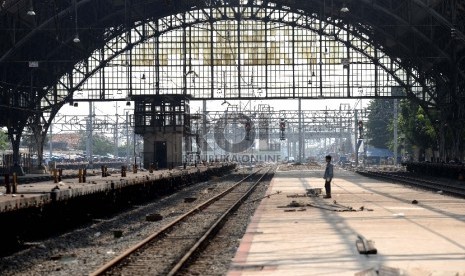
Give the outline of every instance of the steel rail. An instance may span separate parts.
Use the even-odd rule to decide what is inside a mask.
[[[411,176],[403,176],[397,175],[393,173],[384,172],[362,171],[358,171],[356,172],[364,176],[370,177],[387,179],[414,186],[428,189],[432,190],[441,191],[445,193],[453,194],[454,195],[465,196],[465,187],[448,183],[448,184],[435,181],[418,178]]]
[[[241,198],[240,198],[217,219],[217,220],[204,234],[192,247],[178,262],[171,270],[166,276],[172,276],[179,272],[187,262],[192,256],[204,243],[208,241],[207,239],[214,231],[218,229],[220,225],[231,212],[236,209],[241,202],[243,202],[246,197],[253,191],[263,178],[264,176],[268,174],[271,169],[271,166],[251,187],[247,190]]]
[[[132,254],[153,240],[159,237],[179,223],[195,213],[200,211],[208,206],[212,204],[219,199],[229,193],[246,180],[254,175],[262,169],[260,169],[245,177],[226,190],[212,198],[196,206],[175,220],[161,228],[160,230],[150,235],[141,241],[125,251],[102,266],[96,270],[89,274],[89,276],[95,276],[102,275],[107,272],[114,267],[127,258]]]

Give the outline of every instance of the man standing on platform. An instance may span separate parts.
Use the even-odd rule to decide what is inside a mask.
[[[334,174],[333,173],[333,164],[331,164],[331,158],[333,158],[329,155],[328,155],[325,157],[326,161],[326,165],[325,172],[323,177],[325,180],[325,186],[326,196],[325,194],[324,198],[331,198],[331,182]]]

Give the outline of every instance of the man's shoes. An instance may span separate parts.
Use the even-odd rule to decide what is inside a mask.
[[[328,199],[326,198],[330,198],[332,197],[327,195],[322,198]]]

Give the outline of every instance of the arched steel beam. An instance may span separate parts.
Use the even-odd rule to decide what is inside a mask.
[[[8,57],[12,55],[18,50],[26,43],[38,32],[43,30],[48,26],[54,25],[53,24],[54,19],[55,21],[55,17],[50,17],[50,18],[44,21],[30,32],[19,40],[15,45],[16,46],[12,48],[3,54],[0,58],[0,63],[5,62],[8,58]],[[72,10],[70,10],[74,7],[70,5],[68,8],[61,11],[56,15],[59,18],[63,18],[69,16],[69,15]],[[82,0],[79,2],[76,1],[76,4],[78,7],[90,2],[92,2],[92,0]]]
[[[55,47],[50,51],[47,52],[45,57],[39,61],[43,62],[54,62],[53,56],[60,52],[64,49],[73,48],[75,43],[69,43],[73,38],[73,36],[69,36],[67,40],[59,42],[57,47]],[[121,9],[119,13],[115,13],[109,14],[105,17],[99,18],[101,20],[94,22],[93,26],[98,26],[99,22],[108,20],[119,17],[124,10]],[[23,81],[17,83],[16,88],[20,87],[22,83],[27,83],[30,77],[26,73],[23,76]],[[71,10],[74,6],[70,6],[69,8],[65,10],[60,13],[62,15],[67,15]],[[47,85],[42,91],[46,91],[52,89],[53,84],[49,83]],[[39,27],[47,30],[48,26],[47,24],[51,21],[46,21]],[[55,83],[58,83],[63,74],[58,74],[60,75],[55,75]],[[30,85],[26,85],[22,86],[27,90],[30,90]],[[39,93],[42,97],[46,97],[47,92],[42,92],[44,93]],[[119,29],[121,33],[126,30],[123,24],[123,27]],[[65,72],[69,70],[62,67],[61,71]],[[78,3],[83,4],[90,1],[82,1]],[[22,39],[22,43],[27,43],[27,39],[23,40]],[[99,43],[97,40],[93,45],[98,45]],[[10,54],[14,54],[13,50]],[[29,34],[33,36],[33,33]],[[78,50],[77,46],[75,50]],[[36,88],[38,86],[33,86]],[[92,28],[92,26],[89,27]]]
[[[47,26],[49,26],[53,23],[54,17],[51,18],[43,22],[36,28],[30,33],[24,37],[16,44],[14,48],[7,52],[0,58],[0,62],[4,61],[9,55],[13,54],[15,50],[20,48],[25,43],[37,32],[42,30]],[[398,21],[404,24],[408,25],[408,22],[402,19],[391,12],[383,8],[372,1],[366,0],[359,0],[362,2],[371,7],[384,13]],[[72,12],[73,7],[71,4],[68,8],[55,15],[59,18],[63,18],[69,15],[70,12]],[[425,42],[431,42],[425,35],[420,32],[417,28],[410,26],[412,31],[420,35]],[[86,4],[92,2],[89,0],[83,0],[76,3],[77,7],[80,7]],[[441,53],[442,56],[448,58],[448,56],[445,52],[440,49],[436,47],[436,50]],[[208,2],[203,5],[198,5],[200,6],[209,7]],[[144,3],[148,5],[155,1],[148,1]],[[173,10],[166,9],[166,13],[171,12]],[[298,7],[299,3],[294,3],[294,6]],[[270,1],[263,1],[264,4]],[[414,0],[414,2],[418,3],[418,0]],[[124,11],[121,9],[119,14]],[[363,17],[358,19],[363,20]],[[463,36],[462,32],[459,34]],[[275,1],[278,3],[280,1]],[[99,22],[104,21],[100,20]]]
[[[214,22],[222,21],[228,19],[235,20],[236,15],[229,18],[209,18],[207,17],[202,20],[197,20],[189,23],[181,22],[177,25],[173,25],[161,31],[157,32],[150,36],[145,37],[145,40],[158,35],[161,35],[172,30],[185,27],[191,25]],[[392,73],[389,68],[377,62],[379,61],[374,57],[368,54],[362,49],[360,49],[350,44],[351,48],[356,51],[362,53],[363,55],[371,60],[386,72],[389,72],[392,77],[400,84],[402,84],[405,89],[409,91],[410,87]],[[336,26],[339,28],[348,32],[369,44],[373,44],[373,41],[369,40],[369,38],[360,35],[356,32],[343,24],[339,25],[337,23],[330,21],[325,22],[327,23]],[[313,31],[317,33],[323,32],[324,35],[334,37],[338,41],[345,44],[349,43],[344,38],[338,37],[331,33],[324,33],[324,31],[316,28],[314,28],[310,25],[307,26],[303,25],[298,26]],[[295,23],[278,20],[270,19],[265,17],[261,18],[255,16],[249,19],[256,20],[268,20],[273,22],[280,23],[285,25],[294,26]],[[320,18],[313,16],[315,15],[299,14],[302,15],[307,16],[310,18],[316,20],[316,19],[320,20]],[[399,65],[397,66],[401,68],[404,66],[391,57],[391,61],[392,60]],[[135,28],[143,25],[147,22],[141,22],[133,27]],[[131,44],[135,45],[144,41],[142,40]],[[421,83],[419,79],[416,80]],[[115,34],[112,38],[116,37]],[[299,15],[298,13],[295,14]]]
[[[95,74],[101,69],[105,67],[110,62],[115,58],[134,47],[134,45],[137,45],[141,43],[147,39],[142,39],[144,40],[140,40],[129,43],[123,48],[117,51],[113,52],[113,54],[108,56],[108,58],[100,61],[100,64],[91,70],[80,80],[74,86],[69,89],[70,93],[67,97],[68,98],[72,97],[73,93],[91,77]],[[43,108],[42,111],[44,111],[48,110],[48,108]]]
[[[323,11],[318,11],[325,16],[323,17],[318,17],[318,13],[314,14],[309,14],[303,10],[289,8],[280,10],[284,11],[291,12],[324,21],[328,23],[350,32],[353,35],[358,34],[346,28],[344,19],[332,17],[331,18],[334,22],[329,21]],[[385,31],[384,29],[380,28],[375,24],[370,25],[370,27],[384,35],[382,36],[388,37],[394,41],[403,48],[406,53],[410,51],[410,47],[401,41],[396,41],[396,38],[392,34]],[[404,24],[409,25],[406,21],[378,5],[375,5],[379,10],[401,22]],[[364,34],[370,37],[375,33],[361,25],[349,24]],[[435,44],[430,40],[416,28],[410,25],[412,31],[419,34],[425,42],[428,42],[433,45]],[[243,7],[245,6],[257,8],[263,7],[264,8],[268,8],[264,0],[263,5],[253,5],[253,4],[238,6],[236,7]],[[358,36],[359,38],[376,46],[375,40],[368,40],[362,36]],[[444,58],[449,60],[450,57],[442,50],[436,47],[436,50],[440,52],[444,55]],[[429,89],[425,90],[432,99],[435,95]],[[397,60],[397,58],[385,51],[382,51],[386,54],[393,60]],[[410,68],[411,64],[398,64],[402,67]],[[373,1],[365,0],[360,0],[366,3],[367,6],[372,6],[369,4]],[[378,46],[381,49],[390,49],[379,43]],[[415,70],[422,73],[422,69],[419,65]],[[221,5],[217,7],[231,7],[231,5]],[[203,5],[206,9],[211,8],[208,4]],[[359,18],[359,22],[364,22],[364,18]],[[171,28],[164,31],[164,32],[172,30]],[[426,88],[426,84],[422,83],[422,85]],[[227,18],[231,20],[236,18]],[[416,80],[421,83],[420,79]],[[339,21],[339,25],[338,23],[334,21]],[[203,22],[202,20],[197,22]],[[439,74],[440,72],[435,73]],[[304,11],[304,13],[300,12]]]
[[[429,38],[421,31],[417,27],[413,26],[406,20],[372,1],[368,0],[360,0],[358,1],[363,2],[368,6],[370,6],[396,20],[404,25],[409,27],[412,32],[420,36],[421,39],[427,43],[439,54],[441,58],[447,61],[450,66],[456,66],[460,70],[460,74],[463,79],[465,79],[465,71],[459,68],[459,64],[455,64],[450,52],[448,52],[444,49],[441,49],[435,42]],[[444,24],[444,26],[450,29],[453,28],[452,23],[447,21],[446,19],[432,9],[426,6],[425,4],[418,0],[411,0],[416,4],[417,4],[426,10],[430,14],[435,17],[438,21]],[[465,42],[465,37],[463,33],[457,30],[457,35]],[[415,63],[426,63],[420,60],[416,60]],[[375,24],[371,25],[379,30]],[[445,72],[436,72],[436,75],[441,73]],[[416,68],[420,71],[421,71],[421,68]],[[363,20],[363,18],[359,18],[359,20]],[[422,58],[421,56],[418,58]],[[396,42],[399,43],[399,41]]]
[[[425,4],[424,1],[418,0],[412,0],[413,2],[422,8],[437,19],[439,22],[443,23],[445,27],[451,28],[449,29],[455,28],[454,24],[448,20],[443,16]],[[465,34],[460,30],[456,29],[456,36],[462,40],[465,41]]]
[[[89,0],[84,0],[80,2],[78,2],[78,5],[84,5],[84,4],[89,2]],[[109,17],[113,17],[117,15],[118,14],[114,13],[108,16]],[[402,44],[401,45],[405,48],[403,49],[407,49],[406,45]],[[124,11],[122,10],[121,9],[119,14],[120,14]],[[60,15],[63,15],[64,13],[65,12],[61,12]],[[387,36],[388,34],[389,33],[384,32],[384,30],[383,31]],[[367,0],[363,0],[361,1],[368,2]],[[123,29],[118,30],[122,32],[123,32]],[[204,7],[208,8],[210,7],[206,6]],[[44,23],[40,26],[42,26],[46,23]],[[168,11],[165,12],[168,14]],[[72,8],[70,6],[70,8],[68,10]],[[372,43],[374,42],[372,41],[371,41]],[[256,6],[259,7],[261,6]],[[138,25],[133,25],[136,26]],[[295,12],[294,10],[293,12]],[[344,42],[343,40],[342,42]],[[58,49],[57,51],[59,51]],[[384,67],[383,69],[385,69]],[[392,60],[392,57],[391,58]]]
[[[61,12],[60,12],[58,16],[60,17],[64,16],[70,12],[73,7],[74,6],[70,6],[69,8]],[[386,13],[387,14],[392,17],[395,17],[395,15],[375,4],[374,7],[379,9]],[[52,22],[49,20],[44,22],[36,29],[39,30],[44,26]],[[90,1],[88,0],[84,0],[76,3],[79,6],[84,5]],[[356,25],[352,25],[359,28],[359,30],[370,35],[370,33],[363,29],[362,29]],[[408,50],[408,47],[402,43],[397,43],[402,46],[405,50]],[[114,13],[110,15],[106,19],[116,16],[117,16],[117,13]],[[389,35],[383,30],[378,28],[377,30],[379,31],[383,31],[384,35]],[[21,46],[21,42],[27,40],[27,36],[23,40],[18,43],[20,47]],[[370,1],[366,0],[361,0],[364,2],[368,5]],[[264,5],[260,6],[261,5],[255,5],[255,7],[264,7]],[[203,5],[207,8],[210,8],[208,4]],[[166,12],[168,14],[172,11],[167,9]],[[122,8],[118,14],[120,14],[123,12]],[[230,6],[232,5],[223,5],[225,7]],[[397,20],[401,20],[403,19],[397,18],[395,19]],[[294,9],[292,12],[297,13]],[[403,21],[406,25],[408,23],[404,21]],[[263,3],[268,3],[268,0]],[[420,69],[416,68],[419,72],[421,68]],[[3,56],[0,60],[0,61],[4,58]],[[60,47],[56,50],[59,51]],[[428,38],[424,37],[422,38],[426,39]],[[371,41],[372,44],[375,41]],[[419,31],[414,28],[416,31]],[[103,21],[105,20],[100,20]],[[120,30],[123,31],[125,30]],[[392,55],[391,58],[392,60]],[[429,95],[432,96],[434,95]]]

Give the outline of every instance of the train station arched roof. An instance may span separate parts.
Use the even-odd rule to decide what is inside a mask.
[[[192,38],[192,26],[210,26],[222,22],[220,34],[215,38],[213,31],[207,32],[212,57],[217,43],[226,45],[224,51],[235,42],[237,48],[230,51],[235,56],[247,42],[242,40],[246,32],[253,30],[255,25],[266,29],[263,34],[265,45],[271,45],[271,27],[282,26],[287,37],[292,37],[292,53],[272,53],[280,56],[271,58],[269,53],[256,63],[270,67],[291,60],[291,86],[283,85],[271,94],[272,87],[267,85],[265,97],[275,98],[300,97],[304,98],[325,97],[358,97],[353,88],[364,85],[352,80],[341,81],[340,95],[323,90],[324,85],[321,79],[315,83],[308,78],[318,71],[314,68],[322,65],[322,56],[329,48],[331,58],[340,63],[348,76],[356,72],[349,49],[366,55],[357,62],[370,64],[375,79],[382,72],[387,72],[406,95],[460,116],[463,112],[465,62],[464,5],[461,1],[417,0],[398,1],[394,0],[285,0],[281,1],[251,0],[218,1],[214,0],[116,0],[112,1],[76,0],[63,1],[29,0],[1,0],[0,8],[0,110],[3,114],[0,125],[14,128],[19,134],[28,121],[40,122],[45,113],[54,115],[63,104],[77,99],[76,92],[82,90],[85,82],[94,77],[99,93],[86,95],[82,100],[109,100],[118,95],[105,92],[105,68],[110,67],[126,53],[138,47],[139,42],[155,41],[156,51],[164,45],[159,41],[168,30],[181,35],[177,41],[171,36],[170,44],[177,44],[182,66],[167,73],[181,73],[179,78],[170,81],[181,88],[179,93],[186,93],[193,82],[191,74],[196,65],[191,62],[196,53],[187,52],[191,44],[200,42]],[[253,84],[259,82],[266,85],[273,71],[278,79],[280,70],[267,71],[260,82],[256,68],[241,68],[238,74],[230,74],[225,68],[235,60],[245,60],[233,56],[228,64],[214,64],[210,66],[227,66],[203,76],[204,82],[196,81],[195,92],[204,84],[204,99],[219,97],[215,92],[225,81],[213,81],[220,78],[234,78],[239,91],[247,84],[243,94],[228,93],[230,98],[255,97]],[[160,71],[146,73],[132,69],[132,60],[125,60],[130,65],[126,72],[130,77],[124,83],[127,87],[125,96],[140,96],[145,94],[135,92],[139,84],[140,90],[149,89],[159,94],[161,84]],[[392,96],[379,94],[384,83],[375,81],[370,86],[372,93],[369,97]],[[315,56],[297,60],[298,55],[305,56],[306,47],[315,49]],[[157,52],[154,67],[163,66],[162,52]],[[307,33],[295,32],[297,26],[310,31],[315,36],[309,40]],[[344,55],[331,56],[331,46]],[[306,72],[310,75],[298,79],[296,72]],[[152,80],[145,89],[141,83],[147,78]],[[234,22],[249,22],[245,29]],[[291,89],[293,94],[288,90],[283,96],[278,89]],[[113,41],[125,47],[113,47]],[[260,54],[249,50],[246,55]],[[114,83],[114,90],[118,91],[118,83]],[[234,30],[225,30],[228,25]],[[295,50],[299,43],[301,50]],[[221,53],[223,61],[226,54]]]

